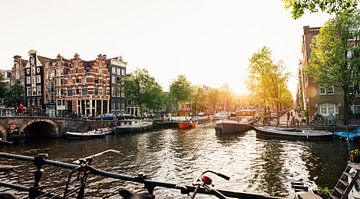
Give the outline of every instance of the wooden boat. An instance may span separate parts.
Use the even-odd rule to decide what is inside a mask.
[[[128,133],[139,132],[151,129],[153,125],[153,123],[154,122],[150,121],[132,120],[131,121],[127,121],[123,124],[115,127],[115,133]]]
[[[179,122],[178,125],[179,128],[182,129],[196,128],[197,124],[197,122],[188,121],[186,122]]]
[[[66,132],[65,134],[67,138],[72,139],[86,139],[97,138],[101,138],[105,137],[105,133],[103,131],[99,130],[90,130],[92,131],[82,132]]]
[[[331,138],[333,137],[333,133],[328,131],[318,130],[305,129],[303,130],[293,130],[295,131],[287,130],[280,130],[276,127],[267,126],[263,127],[254,127],[256,131],[256,135],[261,137],[276,138],[300,139],[324,139]]]
[[[253,129],[252,125],[248,124],[250,123],[246,121],[248,120],[242,120],[238,121],[232,120],[224,120],[217,122],[215,128],[216,134],[220,134],[218,135],[225,134],[243,133],[245,132]]]

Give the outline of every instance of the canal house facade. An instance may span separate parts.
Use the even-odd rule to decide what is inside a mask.
[[[43,64],[41,63],[36,51],[30,49],[29,54],[29,58],[28,62],[25,67],[25,103],[26,107],[30,108],[31,111],[35,113],[41,113],[44,104],[43,93],[44,95],[43,74]]]
[[[121,87],[121,80],[126,74],[126,69],[127,63],[123,61],[121,57],[107,59],[105,55],[98,55],[95,60],[88,61],[82,60],[77,53],[72,59],[66,59],[60,55],[53,59],[37,55],[37,51],[29,50],[29,60],[24,60],[19,56],[14,56],[14,66],[12,70],[12,82],[15,82],[17,78],[23,82],[25,91],[25,105],[28,111],[35,113],[46,113],[49,117],[62,116],[95,116],[110,113],[121,113],[125,112],[125,98],[123,90]]]
[[[320,29],[319,27],[315,27],[303,26],[303,34],[302,47],[301,51],[303,56],[302,59],[299,72],[299,82],[297,94],[297,98],[298,104],[303,110],[307,110],[309,113],[310,121],[317,112],[325,118],[331,113],[338,119],[342,119],[344,110],[343,90],[339,84],[330,85],[326,85],[316,82],[314,78],[304,72],[309,62],[311,53],[311,47],[310,45],[313,38],[319,33]],[[358,117],[360,113],[360,103],[358,96],[354,101],[354,102],[351,106],[353,116]]]
[[[126,102],[125,98],[124,89],[121,85],[122,78],[123,79],[126,75],[126,70],[127,62],[124,61],[120,55],[118,58],[110,59],[110,63],[108,67],[109,67],[111,83],[110,81],[111,98],[110,96],[111,113],[118,114],[127,112],[126,111]]]

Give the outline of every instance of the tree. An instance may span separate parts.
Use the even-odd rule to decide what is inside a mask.
[[[14,107],[18,106],[18,105],[23,103],[24,97],[24,88],[21,84],[21,82],[20,80],[16,80],[15,84],[9,87],[9,88],[6,93],[4,100],[5,105],[6,105],[10,107]]]
[[[264,47],[256,53],[254,53],[250,59],[249,73],[248,82],[248,88],[253,96],[259,100],[260,102],[264,102],[264,105],[270,105],[275,107],[277,114],[278,122],[279,124],[279,114],[281,106],[284,102],[288,100],[288,95],[284,95],[289,92],[286,84],[289,74],[284,72],[284,67],[281,62],[274,64],[272,60],[270,51],[268,47]]]
[[[143,69],[137,69],[132,75],[123,79],[122,82],[124,90],[125,95],[128,99],[133,100],[139,105],[141,113],[142,112],[147,109],[147,106],[155,107],[152,96],[153,97],[159,93],[157,92],[161,92],[161,88],[154,78],[150,76],[147,70]]]
[[[221,103],[220,102],[221,94],[219,89],[210,89],[210,90],[208,94],[208,99],[209,105],[211,109],[211,112],[217,112],[217,104]]]
[[[196,112],[194,113],[202,112],[206,112],[207,110],[207,92],[201,87],[196,87],[192,90],[194,90],[194,92],[192,104],[192,109]]]
[[[234,99],[234,95],[230,88],[227,84],[226,84],[221,87],[220,92],[221,97],[220,99],[223,106],[224,111],[229,111],[234,109],[235,107]]]
[[[144,103],[146,104],[146,108],[152,109],[153,110],[157,112],[162,109],[165,108],[164,103],[164,94],[162,90],[162,87],[156,82],[146,90],[144,94],[145,96],[146,101]]]
[[[171,94],[174,98],[176,103],[176,106],[179,102],[181,104],[191,100],[192,92],[192,90],[191,83],[187,80],[185,75],[179,75],[177,80],[175,80],[171,83],[170,88],[170,96]]]
[[[2,74],[0,74],[0,99],[4,99],[4,98],[6,95],[6,93],[8,89],[6,83],[4,82],[5,78],[4,80],[4,75]]]
[[[360,12],[357,11],[350,15],[346,14],[340,14],[326,23],[323,28],[320,29],[320,33],[316,36],[314,38],[311,45],[312,50],[309,63],[306,72],[312,76],[317,82],[329,85],[337,83],[340,85],[344,93],[343,100],[344,98],[344,111],[343,120],[346,125],[348,123],[350,114],[350,105],[353,101],[356,94],[359,94],[360,74]]]
[[[296,19],[300,18],[304,13],[306,9],[312,13],[320,11],[329,13],[330,14],[336,13],[347,12],[349,13],[355,11],[358,5],[358,0],[283,0],[283,1],[285,5],[286,9],[291,9],[292,16],[295,20]]]

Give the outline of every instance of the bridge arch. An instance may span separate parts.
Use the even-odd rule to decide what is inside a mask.
[[[51,120],[45,119],[36,119],[38,120],[34,120],[30,121],[23,125],[22,126],[19,130],[21,133],[25,133],[26,137],[57,137],[59,134],[59,128],[57,124]]]

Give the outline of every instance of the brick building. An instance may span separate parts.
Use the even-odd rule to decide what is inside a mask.
[[[314,27],[304,26],[302,31],[304,31],[302,43],[302,54],[303,56],[299,72],[299,82],[297,94],[297,101],[300,106],[303,110],[308,110],[310,114],[310,120],[317,113],[321,114],[322,116],[327,117],[331,113],[338,119],[342,119],[344,111],[343,91],[339,84],[336,84],[328,86],[315,82],[313,78],[309,75],[303,72],[307,66],[310,58],[311,52],[310,44],[314,36],[319,34],[320,27]],[[351,105],[352,111],[356,116],[360,111],[360,104],[359,106],[356,99],[355,103]]]
[[[14,61],[13,74],[17,74],[16,78],[24,81],[26,107],[30,110],[37,113],[45,113],[49,116],[62,116],[74,114],[90,116],[94,116],[111,112],[116,113],[125,112],[125,98],[120,83],[122,77],[126,75],[126,67],[127,63],[123,61],[121,57],[107,59],[105,55],[98,55],[95,60],[87,61],[82,60],[78,54],[75,54],[73,59],[66,59],[59,55],[55,59],[39,56],[36,51],[32,50],[29,53],[29,60],[24,60],[19,56],[14,56]]]

